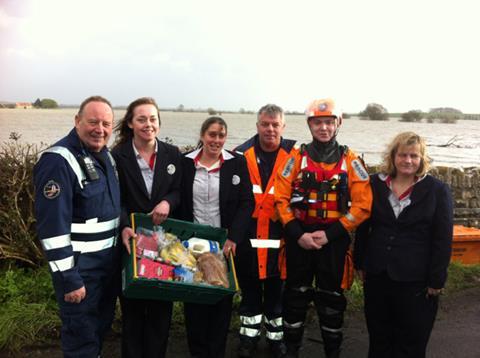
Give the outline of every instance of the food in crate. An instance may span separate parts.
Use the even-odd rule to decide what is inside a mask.
[[[196,268],[196,259],[183,245],[178,239],[173,241],[163,248],[160,252],[160,259],[164,262],[169,263],[175,266],[183,266],[192,269]]]
[[[141,258],[138,262],[138,267],[137,271],[139,277],[142,277],[152,279],[168,280],[172,280],[174,276],[173,274],[174,268],[173,266],[154,261],[147,258]]]
[[[207,252],[200,255],[197,260],[197,266],[198,270],[202,273],[202,278],[204,282],[212,285],[221,286],[227,288],[229,287],[229,283],[227,275],[227,268],[225,260],[222,254],[216,254]]]
[[[220,249],[220,244],[216,241],[210,240],[194,237],[189,239],[182,242],[185,247],[196,257],[203,253],[209,252],[214,253],[218,253]]]

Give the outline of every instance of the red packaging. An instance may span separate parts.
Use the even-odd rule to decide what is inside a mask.
[[[153,279],[168,280],[173,278],[173,273],[174,267],[169,265],[164,264],[145,258],[141,258],[138,262],[138,269],[137,267],[138,276]]]

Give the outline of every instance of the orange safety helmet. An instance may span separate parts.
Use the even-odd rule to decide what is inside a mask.
[[[342,111],[335,106],[335,102],[330,98],[325,99],[318,99],[311,102],[306,108],[305,112],[307,119],[313,117],[321,117],[325,116],[330,117],[334,117],[338,119],[338,125],[340,125],[342,120]]]

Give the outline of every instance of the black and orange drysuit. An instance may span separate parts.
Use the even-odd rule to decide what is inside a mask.
[[[313,142],[292,153],[281,170],[277,172],[275,198],[276,205],[280,219],[285,226],[286,244],[287,277],[284,298],[284,339],[290,351],[300,348],[308,303],[313,299],[317,310],[326,356],[335,356],[339,351],[342,340],[343,315],[346,308],[346,300],[342,291],[349,283],[351,274],[349,249],[351,232],[370,215],[372,196],[368,174],[359,158],[345,146],[340,146],[334,139],[329,143]],[[313,232],[319,230],[324,230],[329,242],[318,250],[306,250],[299,246],[298,240],[305,232]],[[324,161],[315,158],[321,158],[327,149],[332,154]]]
[[[235,149],[244,155],[247,161],[255,202],[255,207],[249,232],[249,238],[237,246],[236,265],[242,296],[239,311],[241,325],[240,330],[240,339],[242,344],[255,345],[261,334],[262,321],[265,320],[266,339],[272,345],[279,343],[283,340],[282,311],[281,301],[286,272],[283,227],[275,210],[274,193],[276,189],[276,173],[283,165],[294,145],[295,141],[282,138],[279,149],[275,152],[266,153],[262,151],[259,145],[258,134]]]

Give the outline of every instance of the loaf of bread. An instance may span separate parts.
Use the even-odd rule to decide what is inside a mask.
[[[211,253],[207,252],[200,255],[197,259],[197,267],[199,271],[203,274],[203,281],[209,284],[218,286],[229,287],[229,282],[227,276],[227,269],[226,264],[221,255]]]

